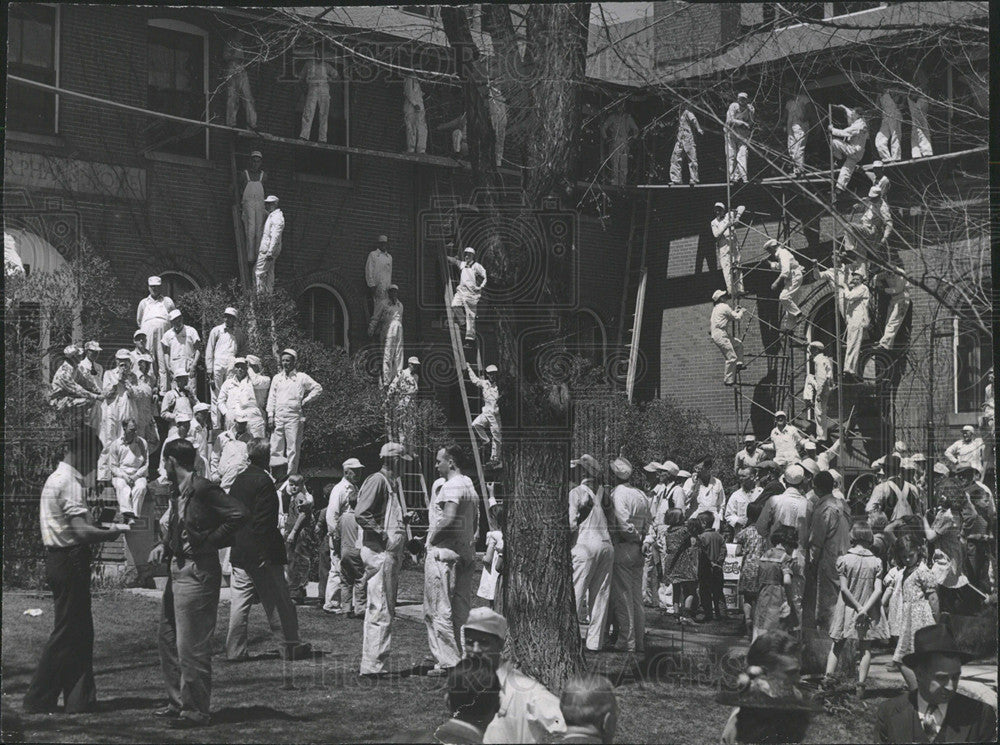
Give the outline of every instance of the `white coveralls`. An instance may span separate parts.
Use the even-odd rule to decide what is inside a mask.
[[[387,251],[376,249],[369,253],[366,263],[365,272],[366,282],[371,292],[373,299],[373,319],[388,301],[387,291],[392,282],[392,255]]]
[[[807,107],[810,101],[802,92],[786,102],[787,149],[793,166],[793,175],[799,175],[805,171],[805,151],[807,140]]]
[[[852,119],[845,129],[832,128],[831,147],[836,155],[844,160],[838,176],[836,187],[839,191],[845,189],[855,169],[864,155],[869,133],[868,125],[865,120],[853,113],[848,117]]]
[[[779,265],[779,278],[784,281],[779,297],[779,304],[783,311],[781,321],[781,330],[793,331],[802,313],[796,302],[796,295],[803,282],[803,272],[801,267],[790,250],[780,245],[774,253]]]
[[[200,356],[201,338],[197,331],[191,326],[183,325],[179,332],[172,327],[165,332],[161,340],[165,362],[167,366],[167,383],[171,384],[173,380],[173,370],[178,367],[182,367],[189,373],[188,380],[188,388],[194,395],[196,391],[196,366]]]
[[[243,50],[228,42],[224,49],[223,56],[226,66],[227,103],[226,110],[226,124],[230,127],[236,126],[239,103],[243,103],[248,128],[256,128],[257,118],[253,98],[245,65],[245,58]]]
[[[426,115],[424,104],[423,94],[419,80],[412,76],[408,76],[404,79],[403,88],[404,99],[403,109],[406,132],[408,152],[426,153],[427,132]]]
[[[369,325],[369,334],[374,335],[378,330],[383,348],[382,385],[389,385],[403,368],[403,305],[398,299],[395,303],[387,302],[372,319]]]
[[[428,513],[429,529],[425,563],[424,602],[423,610],[430,651],[436,661],[436,668],[451,668],[462,659],[461,629],[468,619],[471,608],[473,577],[475,573],[475,529],[478,524],[478,495],[470,478],[462,474],[453,474],[432,495]],[[433,546],[428,540],[440,519],[446,502],[457,504],[456,522],[450,534]]]
[[[166,390],[168,385],[166,365],[161,341],[164,334],[170,327],[169,313],[176,308],[171,298],[165,296],[155,299],[151,296],[147,296],[140,301],[137,308],[136,325],[146,336],[148,348],[153,359],[152,373],[158,377],[160,390]]]
[[[911,158],[925,157],[933,155],[933,149],[930,136],[930,129],[928,119],[929,99],[922,95],[918,98],[908,98],[908,104],[911,122]]]
[[[491,86],[489,92],[489,98],[488,102],[491,121],[495,135],[495,163],[498,168],[502,165],[508,113],[506,100],[496,86]]]
[[[388,440],[405,446],[408,439],[409,421],[409,408],[413,395],[418,391],[418,384],[411,371],[407,368],[399,372],[390,385],[387,394],[387,403],[386,420]]]
[[[736,210],[732,210],[721,218],[712,218],[711,227],[716,243],[719,266],[723,272],[726,288],[732,297],[741,294],[743,289],[741,273],[738,267],[734,273],[733,264],[740,262],[737,254],[738,250],[735,244],[735,227],[744,211],[745,207],[739,206]]]
[[[891,297],[883,336],[877,345],[885,349],[890,349],[893,345],[896,336],[911,305],[911,301],[907,281],[898,275],[886,272],[886,291]]]
[[[627,182],[628,174],[630,141],[638,135],[639,131],[634,119],[628,114],[624,112],[616,112],[607,116],[602,126],[602,135],[608,144],[609,149],[607,160],[610,165],[611,174],[610,183],[618,185],[623,185]]]
[[[783,429],[775,427],[771,431],[769,439],[774,447],[775,452],[773,460],[780,466],[786,466],[798,462],[800,458],[798,447],[805,438],[796,426],[787,423]]]
[[[718,302],[712,309],[710,320],[710,336],[725,358],[724,379],[725,384],[730,385],[734,383],[738,364],[742,359],[742,342],[731,334],[731,323],[739,320],[743,314],[743,309],[733,310],[727,302]]]
[[[727,110],[725,136],[726,158],[729,181],[734,182],[746,182],[748,178],[748,144],[751,132],[755,119],[755,107],[751,104],[747,104],[746,108],[741,111],[739,102],[733,102]]]
[[[127,512],[140,516],[147,488],[149,457],[149,447],[146,441],[137,435],[129,445],[125,443],[123,437],[119,437],[112,442],[107,449],[107,465],[120,510],[123,514]]]
[[[501,448],[502,440],[498,402],[500,394],[497,386],[486,377],[479,378],[470,367],[468,372],[471,382],[482,390],[482,408],[480,414],[472,421],[472,426],[478,437],[484,443],[492,441],[491,456],[491,461],[499,461],[501,456]]]
[[[206,368],[212,376],[212,394],[217,396],[230,370],[233,360],[238,357],[245,347],[245,337],[242,332],[234,327],[232,333],[226,329],[225,322],[216,326],[211,330],[206,343],[205,352]]]
[[[879,97],[879,104],[882,115],[881,126],[875,137],[875,147],[881,160],[885,162],[899,161],[901,157],[901,137],[902,113],[892,95],[887,90]]]
[[[175,437],[177,433],[176,421],[181,416],[193,422],[193,406],[198,402],[193,393],[186,387],[182,392],[175,384],[164,393],[161,401],[160,414],[161,418],[168,422],[169,427],[167,438]]]
[[[604,647],[606,621],[609,607],[614,559],[614,549],[600,495],[591,490],[590,479],[586,479],[569,493],[569,522],[571,531],[575,532],[575,542],[571,550],[575,599],[580,633],[588,650],[597,651]],[[590,505],[589,514],[581,520],[581,508]]]
[[[803,400],[813,402],[815,415],[816,433],[818,439],[825,439],[826,433],[826,414],[833,378],[833,363],[831,358],[825,354],[819,352],[813,359],[813,372],[806,377],[803,393]]]
[[[101,427],[99,431],[100,439],[106,445],[98,461],[98,480],[108,480],[107,460],[108,446],[123,435],[123,422],[127,419],[135,417],[135,412],[133,384],[135,380],[129,372],[123,377],[118,369],[114,368],[105,372],[103,377],[102,388],[105,398],[100,404],[101,412]]]
[[[159,436],[154,418],[155,404],[155,381],[151,375],[136,374],[136,381],[133,385],[133,396],[134,414],[136,419],[139,435],[144,438],[151,448],[155,448],[159,442]]]
[[[328,122],[331,97],[330,92],[330,83],[339,79],[338,73],[330,63],[317,59],[307,60],[305,68],[299,77],[306,80],[307,89],[301,122],[300,139],[309,139],[311,133],[314,114],[318,111],[318,142],[327,142]]]
[[[300,371],[293,371],[290,375],[282,370],[273,377],[267,403],[267,416],[274,419],[274,429],[271,436],[271,448],[272,456],[286,456],[288,462],[287,473],[290,475],[298,473],[302,434],[304,426],[303,407],[318,397],[323,391],[323,387],[308,375]]]
[[[683,183],[682,169],[684,160],[688,161],[689,177],[689,184],[699,184],[699,176],[697,151],[692,127],[696,129],[700,135],[704,133],[693,112],[686,107],[680,115],[675,145],[672,152],[670,164],[670,180],[672,184],[679,184]]]
[[[253,437],[262,439],[266,434],[266,423],[258,403],[251,376],[256,374],[248,369],[248,376],[241,381],[233,377],[228,378],[221,386],[217,399],[217,404],[220,421],[220,426],[227,428],[232,424],[232,417],[237,413],[242,411],[248,418],[247,426]]]
[[[640,654],[644,651],[645,612],[642,600],[642,578],[643,564],[642,545],[651,519],[648,499],[641,490],[626,484],[619,484],[611,494],[616,522],[614,555],[611,605],[615,624],[620,631],[620,639],[624,641],[628,651]]]
[[[272,293],[274,284],[275,263],[282,250],[282,235],[285,223],[281,208],[275,208],[267,217],[265,221],[255,267],[256,288],[258,292]]]
[[[264,223],[267,215],[264,202],[265,196],[263,182],[265,175],[262,170],[258,180],[252,180],[248,170],[244,170],[244,174],[246,181],[242,196],[242,211],[241,215],[244,229],[247,260],[252,263],[256,260],[257,254],[261,241]]]
[[[858,224],[852,225],[850,230],[845,232],[845,244],[847,249],[855,251],[859,256],[859,261],[866,264],[872,250],[876,244],[887,242],[892,232],[893,224],[890,208],[883,196],[866,199],[866,208],[862,215]]]
[[[486,283],[486,272],[482,265],[477,262],[460,261],[449,257],[450,261],[460,266],[460,279],[451,304],[453,308],[463,308],[465,315],[465,339],[470,340],[475,340],[475,325],[478,303],[480,299],[482,290]],[[482,286],[477,283],[481,278]]]
[[[351,494],[356,494],[357,488],[346,478],[342,478],[331,491],[325,515],[328,530],[330,558],[331,563],[326,586],[323,609],[332,612],[346,612],[352,608],[351,587],[346,587],[341,574],[340,537],[340,517],[351,508],[350,503]],[[342,597],[342,591],[349,593],[347,598]],[[344,607],[346,599],[346,610]]]
[[[870,323],[869,308],[870,293],[868,287],[862,283],[852,289],[848,289],[844,292],[846,327],[846,345],[844,363],[844,371],[856,375],[864,333]]]
[[[983,471],[983,459],[985,447],[982,438],[974,437],[969,443],[961,439],[956,441],[945,450],[945,459],[954,467],[960,467],[970,466],[978,470],[981,475]]]

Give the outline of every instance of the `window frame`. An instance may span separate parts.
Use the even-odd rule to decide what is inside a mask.
[[[579,307],[574,312],[569,321],[576,326],[574,335],[576,343],[580,344],[579,335],[579,316],[584,315],[588,317],[592,321],[595,328],[599,331],[600,337],[600,360],[598,364],[591,357],[590,361],[603,366],[607,362],[608,354],[608,336],[607,329],[600,315],[593,309],[586,307]]]
[[[162,270],[159,275],[165,286],[167,285],[166,279],[172,277],[178,277],[186,281],[193,286],[191,291],[196,291],[200,288],[200,284],[190,275],[182,271],[174,269]],[[172,294],[164,291],[162,295],[169,297],[176,302],[176,300]]]
[[[951,351],[953,375],[952,396],[952,411],[956,414],[980,413],[984,402],[979,400],[979,392],[978,387],[980,383],[976,383],[976,401],[973,408],[960,409],[960,374],[960,340],[963,335],[962,325],[964,320],[961,316],[954,316],[951,320],[952,347]],[[992,369],[992,355],[989,349],[984,350],[989,353],[983,355],[984,348],[978,327],[972,326],[965,328],[965,335],[976,332],[976,337],[979,341],[979,354],[977,374],[980,381],[985,381],[985,374],[987,370]],[[981,384],[985,388],[985,383]]]
[[[54,86],[59,89],[61,82],[61,3],[38,3],[37,5],[54,9],[53,38],[53,50]],[[45,137],[51,137],[58,136],[60,132],[60,93],[53,93],[54,99],[53,126],[52,132],[39,133],[22,129],[8,128],[8,134],[24,134]]]
[[[314,282],[301,289],[297,296],[300,301],[306,294],[312,290],[319,289],[330,293],[341,311],[342,323],[343,345],[340,347],[350,354],[350,339],[349,335],[350,321],[347,305],[340,293],[333,287],[328,284],[320,282]],[[315,318],[315,305],[313,302],[310,310],[311,316]],[[310,332],[310,337],[316,341],[314,332]],[[315,326],[314,320],[312,325]]]
[[[210,68],[210,55],[209,32],[202,28],[187,22],[169,18],[148,18],[147,23],[147,36],[146,40],[147,60],[146,87],[148,96],[149,80],[148,58],[149,48],[149,28],[156,28],[201,37],[203,61],[202,68],[203,89],[202,93],[204,101],[202,121],[207,125],[210,121],[210,86],[209,82]],[[181,155],[176,153],[150,148],[146,149],[146,156],[153,155],[154,159],[163,156],[169,157],[194,158],[208,161],[210,157],[210,146],[209,127],[202,127],[204,139],[204,148],[200,156]]]

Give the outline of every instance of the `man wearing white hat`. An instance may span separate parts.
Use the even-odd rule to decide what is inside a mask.
[[[727,502],[725,512],[725,521],[731,528],[734,534],[747,525],[747,506],[756,500],[763,488],[756,485],[756,479],[752,468],[747,467],[738,471],[737,475],[739,479],[740,487],[731,494]]]
[[[269,394],[271,382],[271,377],[261,372],[263,368],[261,359],[255,355],[246,355],[248,378],[251,382],[260,412],[266,418],[266,410]]]
[[[853,270],[850,275],[848,281],[848,287],[844,295],[846,326],[844,362],[844,372],[856,376],[859,362],[861,346],[865,332],[870,323],[869,306],[870,292],[867,286],[863,281],[863,272],[859,270]]]
[[[762,449],[758,447],[757,439],[753,434],[749,434],[744,437],[744,449],[737,452],[734,459],[734,472],[738,473],[743,468],[755,469],[758,463],[764,459],[764,454]]]
[[[221,431],[212,446],[210,457],[210,470],[213,480],[217,481],[223,489],[228,492],[236,477],[249,466],[248,444],[255,439],[248,429],[248,417],[244,411],[238,410],[232,414],[229,428]]]
[[[85,357],[77,366],[78,373],[82,380],[84,386],[103,394],[103,386],[104,368],[97,360],[103,350],[97,341],[92,340],[85,343],[84,350]],[[102,407],[101,403],[95,403],[91,409],[90,418],[90,423],[96,432],[101,433],[102,421]],[[110,441],[101,441],[106,445]]]
[[[126,418],[123,423],[123,434],[112,441],[106,449],[106,464],[124,522],[131,524],[141,513],[143,502],[146,495],[149,460],[149,447],[147,442],[137,434],[138,428],[135,418]]]
[[[156,401],[157,383],[152,372],[153,357],[149,354],[143,354],[137,358],[136,364],[135,381],[133,385],[133,401],[137,423],[140,435],[144,438],[152,449],[156,449],[159,444],[159,435],[154,417],[156,410]]]
[[[133,334],[134,349],[128,350],[129,357],[131,364],[132,373],[137,376],[139,375],[138,361],[140,357],[151,353],[147,346],[146,334],[141,329],[137,329]]]
[[[225,428],[231,426],[233,414],[242,414],[245,418],[247,428],[253,437],[262,438],[266,436],[266,424],[263,413],[259,405],[247,358],[237,357],[232,360],[232,372],[222,385],[216,399],[216,404],[220,425]],[[265,405],[266,407],[266,391],[264,391]],[[269,390],[270,381],[268,377],[267,382]]]
[[[374,677],[387,673],[386,664],[391,645],[392,624],[395,616],[396,596],[406,534],[407,512],[395,484],[403,471],[403,461],[413,460],[402,445],[388,441],[380,450],[381,468],[366,479],[360,487],[355,513],[358,525],[363,531],[361,553],[367,579],[368,605],[364,620],[362,656],[360,666],[360,675]]]
[[[771,431],[769,439],[775,450],[774,461],[783,467],[799,461],[799,446],[805,439],[800,430],[796,427],[787,423],[787,414],[780,410],[775,413],[775,426]]]
[[[852,224],[845,234],[845,244],[846,250],[858,253],[862,259],[868,258],[877,244],[885,244],[890,237],[893,227],[893,223],[890,210],[879,186],[875,185],[869,189],[865,203],[865,209],[860,218],[858,223]]]
[[[498,403],[500,394],[497,382],[498,368],[492,364],[487,366],[484,377],[478,377],[467,363],[466,368],[470,381],[482,390],[482,406],[481,411],[472,422],[473,429],[482,443],[492,442],[491,455],[488,467],[498,468],[501,464],[501,448],[502,440],[499,407]]]
[[[244,229],[246,258],[251,265],[255,263],[257,251],[260,245],[266,213],[265,204],[264,182],[266,174],[262,167],[263,155],[261,151],[253,150],[250,157],[250,168],[243,171],[242,211],[241,215]]]
[[[322,394],[324,388],[307,374],[297,370],[297,353],[291,349],[285,349],[280,356],[282,369],[272,379],[266,407],[269,424],[272,429],[271,442],[272,456],[282,456],[288,459],[287,474],[297,474],[305,419],[303,413],[304,407]]]
[[[833,361],[825,352],[825,345],[819,341],[812,341],[809,345],[809,353],[812,370],[806,377],[802,396],[805,401],[811,401],[813,405],[817,439],[822,440],[826,439],[826,413],[828,409],[828,402],[833,383]]]
[[[725,360],[724,377],[724,385],[731,386],[735,383],[736,373],[745,366],[742,360],[742,342],[732,334],[733,324],[743,317],[743,308],[738,308],[734,311],[727,301],[729,293],[723,290],[717,290],[712,294],[713,306],[710,318],[710,337],[722,353]]]
[[[403,317],[404,307],[398,296],[399,287],[395,284],[391,284],[388,289],[388,299],[373,316],[369,324],[368,331],[370,336],[374,337],[379,336],[383,349],[383,362],[381,376],[382,386],[389,386],[403,368]]]
[[[503,616],[487,607],[478,607],[471,610],[468,619],[461,630],[465,657],[486,660],[495,671],[501,686],[499,711],[487,727],[482,739],[483,743],[533,743],[550,742],[566,731],[566,724],[562,715],[558,699],[539,682],[515,668],[512,663],[502,658],[507,632],[507,622]]]
[[[342,462],[342,479],[334,485],[331,491],[325,515],[328,531],[331,566],[327,581],[324,602],[322,608],[324,612],[335,614],[346,613],[354,607],[350,593],[354,587],[354,595],[358,594],[357,585],[344,583],[341,572],[340,537],[340,521],[344,513],[354,509],[352,505],[357,503],[357,485],[363,465],[358,459],[353,457]],[[347,592],[347,597],[342,597],[343,592]]]
[[[448,261],[459,268],[460,272],[459,284],[454,293],[451,305],[455,308],[460,308],[464,309],[465,333],[465,339],[470,342],[475,340],[475,326],[478,304],[483,288],[487,281],[487,275],[482,265],[476,261],[476,253],[473,247],[465,247],[462,260],[448,256]],[[463,319],[459,318],[455,320],[461,327]]]
[[[181,368],[188,372],[188,386],[192,393],[196,393],[195,378],[195,370],[201,354],[202,341],[197,331],[192,327],[184,323],[183,315],[180,310],[176,309],[169,313],[171,328],[164,333],[160,342],[162,347],[164,360],[168,366],[168,372],[174,375],[176,369]]]
[[[648,500],[642,491],[628,483],[632,473],[632,466],[626,458],[620,457],[612,461],[610,468],[617,484],[610,495],[616,524],[612,534],[614,553],[611,606],[615,624],[628,652],[644,653],[645,614],[642,599],[642,571],[643,567],[642,544],[651,521]]]
[[[407,367],[398,374],[389,386],[387,393],[387,402],[386,421],[389,439],[405,446],[409,439],[408,432],[412,427],[409,411],[413,396],[418,392],[420,361],[416,356],[410,356],[407,361]]]
[[[101,398],[102,394],[83,384],[82,380],[83,376],[78,370],[78,366],[83,354],[82,350],[76,345],[69,345],[63,349],[64,360],[57,369],[52,379],[52,387],[49,394],[50,403],[59,411],[72,410],[89,410],[93,403]]]
[[[169,442],[178,439],[183,439],[193,443],[191,436],[192,417],[188,414],[180,413],[177,417],[168,435],[164,440],[160,450],[159,473],[159,481],[166,483],[168,479],[165,460],[163,456],[164,450]],[[208,478],[209,464],[202,459],[201,455],[196,452],[195,457],[195,473],[204,478]]]
[[[891,522],[908,515],[914,514],[914,508],[917,504],[918,493],[914,485],[904,479],[902,473],[902,460],[897,454],[891,454],[884,459],[884,470],[886,478],[875,486],[865,508],[866,515],[878,510],[885,513]]]
[[[734,183],[747,181],[749,177],[747,167],[748,145],[752,129],[755,124],[755,108],[749,101],[748,93],[739,92],[736,101],[730,104],[727,111],[725,126],[726,157],[729,180]]]
[[[148,348],[154,359],[153,373],[158,377],[160,391],[166,391],[168,384],[167,379],[168,367],[161,344],[162,337],[170,326],[169,313],[176,309],[172,299],[161,294],[162,282],[160,276],[150,276],[147,281],[149,294],[139,302],[136,317],[136,326],[145,333]]]
[[[245,333],[235,325],[239,314],[234,307],[227,307],[224,312],[224,321],[211,329],[205,347],[205,356],[206,368],[211,376],[211,387],[213,400],[217,397],[235,358],[245,353],[247,342]]]
[[[442,675],[461,661],[461,628],[467,620],[471,609],[473,576],[475,572],[475,535],[478,522],[478,495],[471,479],[461,471],[467,466],[464,452],[455,445],[439,449],[436,458],[436,471],[446,481],[433,494],[429,507],[426,546],[424,597],[424,617],[430,650],[436,662],[430,675]]]
[[[602,470],[597,460],[587,453],[570,463],[579,482],[569,493],[569,523],[573,538],[571,553],[575,600],[580,633],[588,650],[599,651],[604,647],[606,624],[611,592],[614,551],[608,523],[611,501],[600,485]]]
[[[188,373],[184,367],[178,367],[174,372],[171,387],[163,395],[160,408],[160,416],[167,422],[169,427],[167,439],[171,439],[177,432],[177,423],[183,416],[189,422],[193,420],[194,414],[194,406],[198,401],[188,385]]]
[[[255,288],[257,292],[270,294],[273,290],[275,267],[275,263],[282,250],[282,236],[285,223],[282,210],[278,206],[279,199],[275,195],[270,195],[264,199],[267,216],[264,223],[260,245],[257,254],[257,261],[255,267]]]
[[[134,385],[138,382],[131,371],[131,360],[127,350],[121,349],[116,352],[116,366],[103,374],[102,389],[104,399],[101,404],[101,422],[100,437],[106,447],[122,436],[124,422],[129,419],[134,419],[136,414]],[[103,481],[111,480],[107,468],[107,449],[98,461],[98,480]]]
[[[378,315],[388,299],[388,290],[392,282],[392,274],[393,260],[389,248],[387,235],[379,235],[375,242],[375,247],[368,255],[365,268],[366,283],[369,289],[373,302],[372,318]]]
[[[783,492],[770,498],[764,505],[757,523],[757,530],[764,537],[769,539],[775,529],[782,525],[794,528],[801,533],[804,527],[808,506],[808,502],[801,490],[806,474],[805,470],[798,464],[792,464],[785,468],[783,479],[786,488]]]
[[[694,510],[688,517],[693,517],[706,512],[712,514],[714,518],[713,525],[714,529],[719,530],[726,502],[725,492],[721,480],[711,474],[714,462],[711,456],[707,455],[702,457],[693,469],[693,474],[684,484],[684,489],[687,506]]]
[[[779,276],[771,285],[771,291],[777,291],[781,287],[779,295],[779,303],[783,312],[781,320],[781,330],[785,332],[793,332],[802,313],[796,302],[796,295],[802,285],[803,279],[803,270],[790,250],[775,239],[770,239],[763,245],[771,260],[770,265],[779,271]]]
[[[662,581],[663,556],[665,551],[664,534],[666,529],[665,516],[672,506],[671,501],[672,492],[675,488],[681,492],[680,499],[684,500],[682,488],[677,482],[679,467],[674,463],[668,460],[661,463],[653,462],[644,467],[645,471],[657,474],[658,483],[654,486],[650,506],[651,521],[643,545],[644,562],[642,586],[644,604],[659,608],[659,591]]]
[[[745,206],[741,205],[727,213],[725,205],[721,202],[716,202],[714,206],[715,210],[715,216],[711,222],[711,229],[716,242],[716,246],[718,254],[718,264],[723,272],[727,292],[737,300],[743,289],[740,269],[732,267],[734,263],[739,264],[738,251],[735,240],[735,231],[741,217],[745,210]]]
[[[975,426],[965,425],[962,429],[962,437],[947,448],[944,454],[945,459],[956,471],[965,466],[970,466],[976,469],[981,475],[983,471],[984,445],[982,438],[976,436]]]
[[[835,158],[844,160],[837,179],[836,188],[838,193],[843,192],[846,188],[855,169],[864,155],[869,135],[869,127],[859,108],[851,108],[841,104],[834,107],[846,111],[848,126],[843,129],[836,128],[830,123],[829,130],[832,136],[831,145]]]

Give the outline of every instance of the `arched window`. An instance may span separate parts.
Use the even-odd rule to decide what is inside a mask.
[[[150,108],[156,111],[198,121],[209,121],[209,59],[208,34],[205,30],[181,21],[170,19],[150,19],[148,23],[148,76],[147,101]],[[203,159],[208,157],[208,128],[166,120],[151,120],[147,129],[149,149],[157,151]]]
[[[595,312],[584,308],[572,314],[569,318],[567,332],[567,346],[570,352],[587,359],[599,366],[604,364],[607,343],[605,328],[600,318]]]
[[[176,302],[184,295],[194,290],[199,289],[197,283],[187,275],[176,271],[167,271],[160,274],[162,285],[161,291],[163,295],[169,297]]]
[[[345,303],[338,293],[328,286],[316,284],[309,287],[298,297],[299,325],[310,338],[330,348],[342,347],[346,350],[348,346],[348,316]]]

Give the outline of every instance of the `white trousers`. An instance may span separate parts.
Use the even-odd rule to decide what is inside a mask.
[[[642,598],[642,579],[643,559],[641,547],[638,543],[619,543],[614,549],[612,592],[612,608],[615,625],[619,630],[619,639],[625,641],[628,651],[642,652],[644,648],[645,613]]]
[[[492,441],[491,454],[491,460],[495,461],[500,459],[502,439],[501,430],[497,411],[490,409],[485,409],[472,421],[472,426],[480,440],[484,443]]]
[[[574,588],[578,620],[580,627],[581,638],[585,639],[587,649],[594,651],[600,650],[605,642],[605,629],[610,599],[614,558],[614,548],[609,542],[599,544],[576,544],[571,551]]]
[[[846,345],[844,363],[844,371],[856,375],[859,360],[862,341],[867,324],[852,322],[849,318],[846,325]]]
[[[136,478],[131,486],[124,478],[114,476],[111,480],[121,512],[130,512],[136,516],[140,516],[147,490],[147,479],[143,477]]]
[[[747,164],[748,154],[748,145],[747,140],[731,132],[727,132],[725,139],[727,167],[730,181],[735,182],[739,181],[746,182],[748,178]]]
[[[828,409],[830,390],[827,386],[823,391],[814,393],[814,398],[813,402],[814,406],[815,422],[817,438],[821,440],[826,438],[826,413]]]
[[[300,138],[308,139],[311,133],[314,114],[318,111],[318,142],[327,142],[328,123],[330,103],[330,90],[327,82],[309,85],[306,96],[301,122]]]
[[[242,100],[246,116],[247,125],[252,128],[256,128],[257,118],[247,73],[244,68],[230,76],[227,82],[227,102],[226,125],[232,127],[236,126],[238,106]]]
[[[475,340],[475,326],[478,303],[481,295],[472,292],[460,285],[456,290],[453,296],[452,305],[453,308],[463,308],[465,315],[465,338],[468,340]]]
[[[272,456],[281,456],[286,458],[288,462],[287,471],[289,475],[298,473],[298,469],[301,447],[302,434],[304,427],[303,419],[301,413],[277,412],[275,416],[275,428],[271,435],[270,443]]]
[[[475,565],[474,557],[463,557],[449,549],[430,547],[427,552],[425,563],[424,601],[423,609],[430,651],[440,668],[449,668],[455,666],[462,659],[461,628],[468,619],[471,606],[473,577]]]
[[[407,102],[404,102],[404,119],[406,130],[408,152],[426,153],[427,129],[425,111],[417,108]]]
[[[789,155],[793,165],[793,172],[797,174],[802,172],[805,168],[804,158],[807,139],[806,127],[800,122],[796,122],[791,125],[787,134],[787,146]]]
[[[273,293],[275,266],[275,260],[272,254],[268,254],[258,253],[255,268],[255,288],[258,293]]]
[[[901,157],[901,128],[898,122],[893,126],[886,126],[884,123],[876,134],[874,143],[877,152],[881,160],[885,162],[900,161]]]
[[[627,183],[628,175],[628,143],[624,142],[614,142],[612,151],[609,156],[609,162],[611,173],[611,183],[617,185],[623,185]]]
[[[672,152],[670,164],[670,180],[672,184],[683,184],[683,161],[687,159],[689,172],[689,182],[696,185],[699,181],[699,171],[696,147],[693,138],[677,138]]]
[[[896,336],[911,305],[911,301],[907,298],[897,295],[892,298],[889,308],[883,336],[879,342],[879,346],[888,349],[892,347]]]
[[[143,323],[141,329],[147,336],[147,346],[154,361],[153,375],[158,375],[160,390],[165,392],[168,388],[167,383],[167,364],[161,342],[164,334],[171,326],[166,319],[154,319]]]
[[[398,318],[394,318],[389,324],[386,333],[383,354],[382,381],[384,385],[389,385],[403,368],[403,327]]]
[[[928,131],[914,127],[911,130],[911,158],[927,157],[933,155],[933,149]]]
[[[742,293],[743,288],[741,273],[738,267],[734,268],[734,248],[730,245],[724,245],[719,247],[719,264],[724,276],[724,280],[727,290],[732,297]]]
[[[838,176],[836,187],[839,191],[845,189],[853,173],[863,156],[864,152],[864,147],[848,145],[842,140],[834,138],[831,142],[831,146],[836,156],[842,157],[844,160]]]
[[[725,359],[724,378],[724,382],[728,385],[735,383],[735,376],[737,369],[737,363],[741,361],[742,357],[742,342],[725,332],[718,329],[713,329],[710,334],[713,341],[722,353]]]
[[[392,624],[395,614],[396,595],[398,584],[398,576],[401,564],[401,548],[394,551],[374,551],[363,545],[360,550],[362,560],[365,566],[367,581],[367,606],[363,629],[363,643],[360,675],[386,672],[386,661],[390,652]]]
[[[796,302],[796,296],[803,283],[803,275],[801,269],[792,271],[779,295],[779,303],[782,310],[781,329],[788,331],[793,331],[802,312]]]

